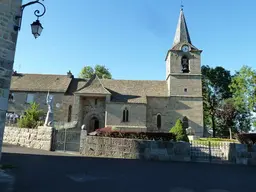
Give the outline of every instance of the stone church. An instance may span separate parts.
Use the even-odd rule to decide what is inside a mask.
[[[46,113],[47,107],[45,99],[48,91],[54,96],[54,116],[56,121],[70,122],[73,121],[78,121],[78,128],[84,125],[89,132],[93,131],[98,128],[109,127],[114,127],[117,129],[135,131],[155,131],[168,132],[172,126],[174,126],[177,119],[182,119],[185,127],[191,127],[198,136],[203,136],[203,106],[202,93],[201,70],[201,55],[202,51],[194,46],[191,41],[183,11],[181,9],[173,45],[167,52],[165,60],[166,62],[166,75],[165,80],[160,81],[142,80],[122,80],[100,79],[95,75],[90,79],[83,79],[75,78],[70,71],[65,75],[24,74],[14,73],[12,77],[11,89],[9,103],[9,112],[22,113],[29,106],[28,104],[34,101],[40,104],[40,106]]]

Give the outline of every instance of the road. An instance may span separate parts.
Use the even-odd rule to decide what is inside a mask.
[[[5,146],[1,164],[9,163],[17,167],[11,171],[15,178],[14,191],[21,192],[76,192],[80,191],[97,192],[163,192],[250,192],[255,190],[256,167],[232,165],[226,165],[199,163],[165,162],[154,162],[135,160],[105,159],[103,158],[91,158],[53,152],[47,152],[38,150],[26,149],[18,147]]]

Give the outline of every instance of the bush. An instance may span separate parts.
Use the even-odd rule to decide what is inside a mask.
[[[251,144],[256,144],[256,134],[254,133],[255,134],[249,133],[241,133],[243,134],[238,134],[237,137],[238,141],[242,144],[253,145]]]
[[[189,142],[188,135],[187,137],[186,131],[187,130],[183,129],[182,122],[179,118],[176,122],[175,126],[171,128],[169,132],[175,134],[176,136],[176,140],[178,141],[182,141]]]
[[[40,117],[44,116],[43,115],[43,111],[39,110],[39,105],[35,103],[31,103],[29,107],[25,112],[25,114],[22,118],[18,119],[18,126],[21,128],[36,128],[41,125],[43,125],[43,123],[44,122],[40,121]]]
[[[170,133],[166,133],[142,132],[130,132],[112,131],[101,131],[96,135],[104,137],[122,138],[138,139],[149,140],[167,141],[176,141],[176,138],[174,134]]]

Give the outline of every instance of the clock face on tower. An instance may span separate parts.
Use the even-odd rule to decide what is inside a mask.
[[[189,46],[187,45],[183,45],[181,49],[182,49],[183,52],[188,52],[189,50]]]

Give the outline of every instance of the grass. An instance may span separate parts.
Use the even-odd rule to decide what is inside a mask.
[[[200,138],[198,139],[191,142],[193,142],[197,145],[200,145],[209,146],[209,141],[211,145],[211,146],[216,147],[223,145],[223,142],[238,143],[238,141],[234,139],[230,140],[232,139],[216,138]]]
[[[213,142],[236,142],[238,141],[234,139],[230,139],[218,138],[200,138],[197,140],[195,141],[207,141],[210,142],[208,141]]]

